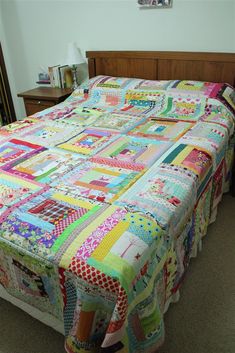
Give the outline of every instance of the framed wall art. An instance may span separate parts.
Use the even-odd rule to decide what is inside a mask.
[[[171,8],[172,6],[172,1],[174,0],[138,0],[138,4],[140,8]]]

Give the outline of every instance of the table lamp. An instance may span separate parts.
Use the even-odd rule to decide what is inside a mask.
[[[68,49],[66,61],[66,64],[71,67],[73,76],[73,85],[72,87],[74,91],[77,87],[78,89],[77,74],[77,65],[84,63],[85,61],[81,53],[79,48],[77,48],[76,44],[73,42],[72,42],[68,44]]]

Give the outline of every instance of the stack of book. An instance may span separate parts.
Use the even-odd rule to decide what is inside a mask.
[[[48,68],[48,73],[50,78],[50,82],[52,87],[67,88],[71,88],[73,83],[72,74],[71,68],[67,65],[57,65],[49,67]]]

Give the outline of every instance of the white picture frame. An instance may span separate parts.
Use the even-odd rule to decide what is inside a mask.
[[[152,8],[156,9],[156,8],[160,9],[160,8],[164,9],[167,8],[171,8],[173,0],[138,0],[138,6],[141,8]]]

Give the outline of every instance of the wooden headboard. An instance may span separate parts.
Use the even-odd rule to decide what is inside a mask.
[[[218,53],[196,52],[171,52],[149,51],[87,51],[86,55],[88,59],[89,71],[89,76],[92,77],[99,75],[104,75],[122,77],[132,77],[156,80],[172,80],[176,79],[195,80],[213,82],[225,82],[230,84],[235,87],[235,53]]]

